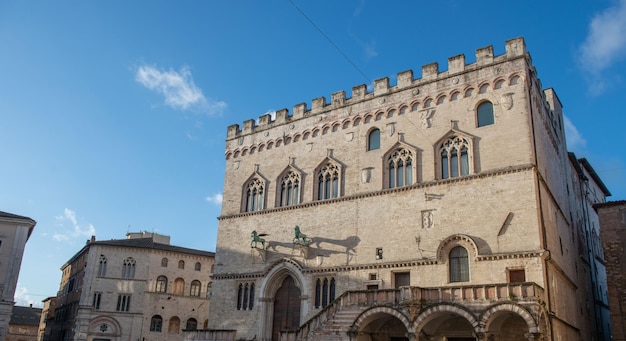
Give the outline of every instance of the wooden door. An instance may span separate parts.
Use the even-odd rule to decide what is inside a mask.
[[[300,323],[301,291],[295,284],[295,282],[292,277],[288,276],[283,281],[282,285],[275,294],[273,319],[272,338],[273,341],[279,341],[279,331],[294,331],[298,329]]]

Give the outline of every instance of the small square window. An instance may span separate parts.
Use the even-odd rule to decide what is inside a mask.
[[[523,269],[517,269],[511,270],[512,269],[508,270],[508,275],[509,283],[517,283],[524,282],[526,281],[525,274],[525,270]]]

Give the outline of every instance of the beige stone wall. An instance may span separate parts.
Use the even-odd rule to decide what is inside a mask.
[[[0,338],[4,337],[8,331],[16,287],[25,246],[31,231],[35,225],[35,221],[25,217],[0,217],[0,287],[1,291],[0,318]]]
[[[525,112],[526,91],[524,84],[525,60],[522,58],[498,64],[499,73],[495,74],[496,67],[482,72],[476,71],[427,83],[417,87],[402,90],[391,88],[386,96],[368,96],[363,100],[350,99],[355,104],[342,106],[331,104],[318,114],[310,114],[299,119],[293,119],[283,125],[258,126],[249,134],[242,132],[235,138],[227,141],[227,165],[224,190],[223,215],[235,214],[241,211],[242,186],[255,170],[255,165],[259,165],[258,173],[269,182],[266,208],[274,207],[276,200],[276,179],[289,164],[291,158],[295,158],[293,165],[304,173],[304,184],[302,194],[302,202],[314,201],[314,171],[329,153],[327,149],[332,149],[332,158],[344,165],[344,184],[342,191],[344,196],[379,190],[386,187],[383,155],[400,140],[417,151],[417,180],[421,182],[433,181],[438,178],[435,153],[436,144],[454,127],[469,136],[474,144],[474,151],[471,156],[474,173],[517,165],[525,165],[533,162],[529,140],[530,134]],[[475,109],[484,99],[494,102],[496,125],[476,128]],[[374,128],[381,129],[381,149],[367,152],[367,134]],[[362,169],[370,169],[370,181],[363,183],[362,178]],[[511,97],[512,107],[508,110],[500,100]],[[516,75],[521,77],[515,85],[506,84]],[[450,94],[460,91],[458,100],[450,101]],[[486,85],[490,88],[483,93],[478,93],[481,85]],[[472,95],[464,99],[464,94],[469,88],[473,89]],[[428,109],[422,108],[429,99],[433,102]],[[493,89],[499,81],[504,81],[500,89]],[[440,105],[436,105],[437,98],[446,97]],[[418,107],[414,112],[410,109],[416,103]],[[407,112],[399,115],[404,106]],[[269,143],[273,143],[272,149],[268,149]],[[512,137],[511,131],[517,131]]]
[[[494,56],[492,47],[477,50],[475,63],[466,65],[464,55],[448,58],[448,70],[440,72],[437,63],[422,66],[422,77],[414,80],[412,71],[400,72],[393,87],[386,78],[375,81],[373,89],[356,85],[349,97],[342,90],[333,94],[328,102],[324,97],[313,99],[310,110],[305,103],[294,106],[292,113],[279,109],[274,120],[267,115],[228,128],[223,206],[218,229],[214,291],[209,327],[219,329],[238,329],[237,337],[263,337],[275,288],[273,283],[281,279],[281,269],[288,269],[301,290],[302,323],[320,311],[314,308],[315,279],[324,276],[337,279],[336,297],[349,290],[363,290],[374,283],[381,289],[395,288],[395,273],[410,273],[410,286],[426,287],[477,286],[509,282],[508,270],[525,270],[525,280],[545,288],[548,300],[539,302],[559,320],[554,327],[563,340],[583,339],[592,332],[587,314],[580,314],[581,302],[589,291],[589,278],[579,263],[580,220],[587,219],[592,224],[595,217],[579,214],[584,201],[572,193],[580,190],[566,151],[561,103],[553,90],[543,90],[520,38],[507,42],[505,55]],[[470,175],[458,178],[442,180],[439,146],[452,133],[470,140]],[[389,190],[387,157],[398,145],[415,153],[413,186]],[[339,199],[316,201],[316,171],[325,160],[332,160],[341,166],[341,188]],[[450,283],[448,253],[454,245],[463,245],[470,253],[470,281]],[[279,178],[289,168],[301,174],[299,206],[279,207]],[[245,213],[245,184],[252,177],[262,178],[265,188],[264,210]],[[255,283],[256,308],[250,311],[236,309],[238,284]],[[494,104],[494,125],[477,127],[477,107],[486,100]],[[368,137],[373,128],[381,131],[380,149],[367,151]],[[312,242],[307,248],[293,245],[295,224]],[[266,249],[251,248],[251,231],[265,234]],[[383,250],[383,259],[376,258],[378,248]],[[596,200],[603,200],[601,190]],[[553,326],[541,325],[543,331]]]
[[[106,337],[120,331],[124,339],[182,340],[182,332],[188,319],[192,318],[196,319],[198,328],[203,328],[209,313],[210,299],[208,295],[208,286],[214,262],[212,257],[180,252],[173,252],[151,249],[111,246],[94,244],[90,249],[85,272],[85,284],[81,292],[80,307],[77,320],[77,337],[98,336]],[[134,279],[121,279],[123,260],[131,256],[136,262],[136,266]],[[130,308],[128,312],[116,312],[117,301],[120,294],[131,295]],[[168,277],[167,293],[156,293],[156,280],[161,275]],[[161,332],[150,331],[151,318],[158,314],[163,320]],[[107,276],[97,277],[100,254],[107,258]],[[168,333],[169,320],[174,317],[180,318],[180,330],[176,333]],[[174,282],[177,278],[182,278],[185,283],[182,295],[173,294]],[[190,296],[191,283],[194,279],[200,281],[200,296]],[[100,309],[96,310],[93,306],[93,297],[96,292],[102,293]],[[110,328],[104,333],[99,333],[99,327],[105,323]],[[163,258],[168,258],[167,268],[160,265]],[[180,259],[186,263],[181,270],[178,265]],[[201,264],[200,271],[194,270],[197,262]]]
[[[626,282],[625,278],[626,270],[626,254],[624,245],[626,240],[626,201],[611,202],[598,206],[597,209],[600,219],[603,248],[606,259],[606,266],[608,281],[608,298],[611,314],[611,319],[613,340],[626,340],[626,314],[624,314],[624,307],[626,307]]]

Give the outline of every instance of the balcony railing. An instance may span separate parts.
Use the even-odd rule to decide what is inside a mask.
[[[467,305],[477,304],[494,303],[498,301],[514,301],[518,303],[540,303],[544,298],[544,289],[532,282],[523,283],[505,283],[478,285],[463,285],[431,288],[413,287],[408,286],[397,289],[389,289],[366,291],[349,291],[344,293],[323,310],[307,321],[301,328],[298,334],[303,335],[316,329],[328,321],[333,319],[336,313],[344,309],[355,308],[362,310],[374,306],[428,305],[437,303],[454,302]]]

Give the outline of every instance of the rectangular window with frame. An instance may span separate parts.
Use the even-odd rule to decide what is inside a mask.
[[[394,285],[395,289],[398,289],[403,286],[409,286],[410,284],[410,272],[397,272],[395,273],[394,274]]]
[[[523,269],[509,269],[508,271],[508,275],[509,283],[517,283],[526,282],[525,274],[525,270]]]

